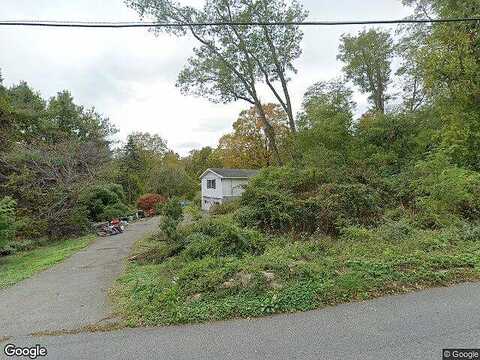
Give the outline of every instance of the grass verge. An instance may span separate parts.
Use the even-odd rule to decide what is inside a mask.
[[[62,261],[76,252],[84,248],[94,240],[96,236],[88,236],[79,238],[66,240],[50,244],[28,251],[24,251],[8,256],[0,257],[0,289],[13,285],[41,271],[45,270]]]
[[[311,310],[341,303],[364,300],[391,294],[398,294],[431,287],[443,286],[480,279],[480,241],[476,227],[472,233],[458,228],[438,230],[417,230],[401,232],[403,228],[397,224],[392,231],[383,228],[375,230],[355,227],[347,230],[340,238],[319,237],[295,239],[287,236],[266,238],[265,247],[260,253],[245,252],[241,254],[219,255],[218,248],[222,242],[196,232],[183,251],[171,252],[171,245],[160,234],[140,240],[136,245],[132,259],[123,275],[117,281],[112,291],[112,297],[118,315],[122,317],[128,326],[152,326],[199,322],[244,317],[254,317],[280,313]],[[222,228],[217,224],[216,231]]]

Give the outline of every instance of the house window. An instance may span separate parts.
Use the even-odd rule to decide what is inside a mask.
[[[215,179],[213,180],[207,180],[207,189],[216,189],[216,181]]]

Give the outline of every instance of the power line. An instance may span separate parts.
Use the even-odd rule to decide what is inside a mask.
[[[360,21],[316,21],[294,22],[203,22],[181,23],[142,22],[105,22],[83,21],[43,21],[21,20],[0,20],[0,26],[18,26],[41,27],[62,27],[85,28],[131,28],[154,27],[158,28],[165,27],[195,27],[218,26],[312,26],[333,26],[356,25],[371,25],[394,24],[438,23],[479,22],[480,22],[480,17],[472,17],[468,18],[425,19],[378,20]]]

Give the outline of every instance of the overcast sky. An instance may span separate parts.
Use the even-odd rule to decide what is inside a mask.
[[[241,102],[225,105],[217,105],[200,98],[182,96],[175,86],[177,75],[196,44],[190,37],[178,38],[163,34],[157,37],[143,28],[131,29],[4,28],[0,30],[0,66],[5,84],[9,86],[24,80],[48,99],[64,88],[71,91],[77,103],[88,107],[93,106],[120,128],[120,139],[124,139],[132,131],[146,131],[159,134],[167,140],[170,147],[184,156],[192,149],[208,145],[215,146],[220,136],[231,129],[231,125],[241,110],[248,106]],[[122,0],[1,0],[0,18],[8,20],[19,19],[117,21],[138,21],[137,14],[125,6]],[[299,71],[290,85],[296,112],[308,86],[319,80],[327,80],[340,75],[342,65],[336,59],[340,35],[346,32],[355,32],[363,28],[358,26],[342,27],[309,27],[304,29],[303,54],[296,64]],[[410,10],[402,6],[400,0],[303,0],[304,7],[310,11],[310,20],[350,20],[395,19],[402,18],[410,14]],[[363,96],[355,94],[360,112],[367,107]],[[202,4],[202,0],[183,1],[192,5]]]

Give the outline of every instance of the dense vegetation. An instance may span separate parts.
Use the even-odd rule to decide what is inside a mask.
[[[395,35],[375,28],[341,36],[338,58],[343,64],[343,78],[314,83],[305,93],[300,114],[293,114],[289,82],[297,72],[293,62],[301,56],[302,30],[297,26],[240,26],[237,22],[302,21],[308,16],[299,2],[241,0],[209,0],[203,9],[183,6],[172,0],[126,0],[142,16],[152,16],[161,22],[222,22],[225,26],[168,28],[160,29],[181,36],[191,34],[200,44],[180,74],[177,85],[184,93],[204,96],[215,102],[246,101],[251,107],[240,113],[231,133],[223,135],[217,147],[194,150],[184,159],[169,149],[164,138],[148,133],[132,133],[123,144],[114,141],[117,130],[103,115],[75,103],[71,94],[66,90],[47,100],[24,82],[6,88],[0,79],[0,256],[27,249],[35,251],[2,257],[4,286],[58,260],[89,242],[84,238],[55,243],[55,239],[80,236],[92,230],[92,223],[130,214],[138,208],[163,216],[159,233],[138,243],[131,263],[115,289],[117,309],[133,324],[165,324],[310,309],[335,303],[480,278],[480,28],[476,22],[418,24],[400,27]],[[241,200],[215,207],[209,217],[199,211],[198,177],[207,167],[262,168],[246,188]],[[403,0],[414,9],[413,17],[454,18],[480,16],[480,4],[471,1],[425,0]],[[353,86],[368,97],[369,109],[360,116],[354,115]],[[263,85],[278,103],[263,103],[258,93]],[[182,211],[179,199],[193,199],[192,205]],[[16,275],[20,265],[30,270]]]
[[[157,135],[146,133],[131,133],[124,145],[115,140],[116,128],[104,117],[93,109],[88,109],[76,104],[68,91],[59,92],[56,96],[46,100],[25,82],[9,87],[3,86],[0,76],[0,256],[14,253],[19,249],[30,248],[32,244],[43,244],[47,241],[80,236],[93,231],[92,223],[106,221],[134,213],[138,206],[153,216],[156,203],[172,196],[193,197],[198,186],[195,176],[186,172],[186,166],[179,156],[168,149],[165,141]],[[155,200],[148,206],[148,193]]]
[[[133,324],[166,324],[250,316],[317,308],[325,305],[480,278],[480,34],[477,22],[451,24],[428,24],[401,27],[395,37],[385,31],[373,29],[342,36],[338,58],[344,65],[344,78],[316,83],[305,94],[302,112],[296,117],[295,126],[289,126],[289,113],[281,113],[282,107],[259,105],[243,114],[235,124],[233,133],[223,137],[217,149],[206,148],[192,153],[186,165],[198,173],[211,164],[232,164],[237,167],[265,168],[249,183],[240,201],[216,207],[209,216],[199,216],[190,208],[187,213],[188,220],[177,226],[179,219],[166,215],[162,231],[138,244],[133,261],[113,291],[119,311]],[[480,15],[480,4],[469,1],[405,0],[414,10],[414,17],[453,18]],[[196,65],[205,65],[207,49],[202,48],[180,76],[180,85],[197,85],[205,71],[216,72],[214,67],[203,66],[199,74],[191,69]],[[368,96],[371,108],[359,118],[355,118],[351,84]],[[258,39],[243,28],[230,26],[244,36],[243,52],[248,55]],[[185,17],[216,16],[208,6],[201,15],[191,9],[183,9]],[[227,80],[219,77],[216,95],[227,96],[229,90]],[[132,0],[145,12],[151,11],[147,3]],[[199,34],[214,41],[224,34]],[[279,124],[265,129],[265,118],[270,125]],[[225,9],[218,7],[218,17]],[[233,16],[242,10],[239,5]]]

